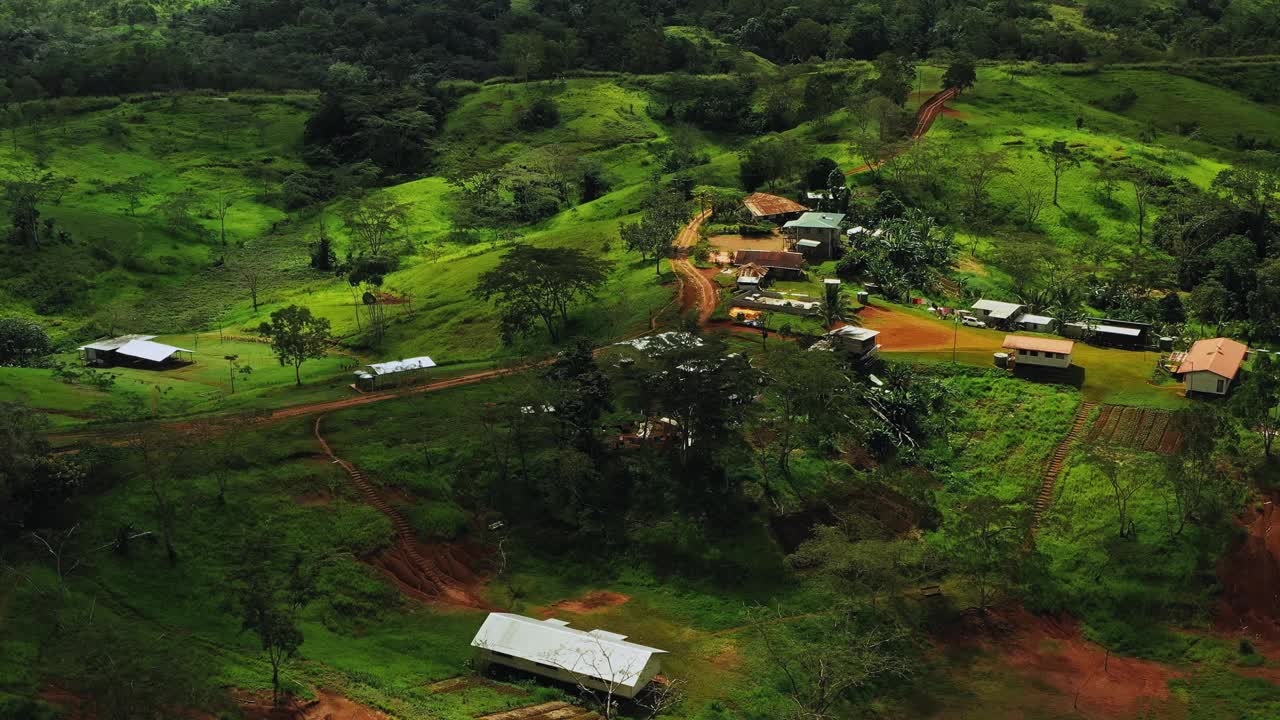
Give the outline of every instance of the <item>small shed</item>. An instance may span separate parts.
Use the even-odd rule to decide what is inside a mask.
[[[570,628],[566,621],[553,618],[541,620],[510,613],[490,613],[471,643],[479,652],[482,660],[557,680],[607,692],[628,699],[634,699],[660,671],[661,659],[666,651],[626,641],[627,636],[598,629],[587,631]]]
[[[155,335],[140,335],[134,334],[99,340],[79,348],[86,364],[100,367],[125,366],[154,369],[181,364],[188,364],[194,361],[193,351],[161,343],[154,342]]]
[[[1049,316],[1039,315],[1028,313],[1024,313],[1017,317],[1015,324],[1022,330],[1034,332],[1052,332],[1056,323],[1056,319]]]
[[[1026,307],[1021,304],[984,299],[980,299],[970,307],[976,317],[994,326],[1004,326],[1012,324],[1016,318],[1024,312]]]
[[[880,332],[861,327],[846,325],[826,333],[825,337],[834,349],[841,350],[861,358],[867,359],[876,355],[880,348],[877,339]]]
[[[762,288],[767,284],[769,269],[755,263],[748,263],[735,268],[737,290],[756,290]]]
[[[1058,368],[1069,368],[1072,362],[1073,341],[1039,337],[1007,335],[1001,347],[1010,351],[1010,361],[1014,366],[1031,365]]]
[[[393,361],[369,364],[354,373],[357,389],[368,391],[405,384],[419,378],[424,370],[436,367],[436,363],[429,357],[423,356]]]
[[[755,221],[782,222],[799,216],[810,209],[786,197],[757,192],[749,195],[742,202]]]
[[[1182,376],[1188,394],[1199,393],[1222,396],[1229,392],[1231,385],[1238,375],[1248,352],[1247,346],[1231,339],[1222,337],[1196,341],[1185,354],[1175,373]]]
[[[1103,318],[1090,318],[1082,322],[1067,323],[1062,326],[1060,334],[1101,344],[1125,348],[1139,348],[1148,346],[1152,329],[1150,324]]]

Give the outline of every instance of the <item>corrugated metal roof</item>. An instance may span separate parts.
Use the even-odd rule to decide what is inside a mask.
[[[807,211],[808,208],[788,198],[757,192],[746,197],[743,202],[751,214],[756,217],[768,217],[777,215],[795,213]]]
[[[750,263],[755,263],[765,267],[772,267],[788,269],[802,269],[805,265],[805,257],[799,253],[780,251],[740,250],[735,253],[734,264],[739,265]]]
[[[1041,325],[1052,323],[1054,318],[1047,316],[1028,314],[1023,314],[1018,319],[1018,323],[1027,323]]]
[[[133,340],[115,349],[118,354],[155,362],[160,362],[168,358],[177,352],[193,352],[190,350],[160,343],[152,342],[148,340]]]
[[[846,325],[831,331],[826,334],[829,336],[834,336],[839,335],[852,337],[857,340],[864,341],[878,336],[880,332],[861,327]]]
[[[844,219],[845,215],[836,213],[822,213],[806,212],[797,219],[788,222],[784,224],[783,228],[813,228],[838,229],[840,224]]]
[[[989,315],[998,319],[1007,319],[1024,307],[1021,304],[990,300],[985,299],[981,299],[972,305],[972,309],[988,310]]]
[[[104,339],[98,340],[93,343],[78,348],[79,350],[90,349],[101,351],[108,351],[115,350],[135,340],[142,341],[151,340],[158,336],[148,335],[131,334],[108,339]]]
[[[818,241],[805,239],[807,240],[798,240],[795,244],[799,247],[814,248],[821,247],[822,243]]]
[[[1247,352],[1247,346],[1228,338],[1214,338],[1196,341],[1188,351],[1176,372],[1180,374],[1192,372],[1207,371],[1228,379],[1234,378],[1239,371]]]
[[[408,371],[435,367],[436,363],[429,356],[418,357],[372,364],[365,366],[375,375],[384,375]]]
[[[665,651],[627,641],[626,636],[602,630],[584,631],[568,627],[568,622],[556,619],[539,620],[510,613],[490,613],[471,643],[475,647],[551,666],[579,675],[635,689],[646,666],[652,657]]]
[[[1074,341],[1015,335],[1007,335],[1001,347],[1008,349],[1069,354],[1073,351]]]
[[[1141,329],[1103,324],[1090,324],[1079,322],[1075,323],[1070,323],[1067,325],[1091,330],[1098,333],[1119,335],[1129,337],[1137,337],[1141,335]]]

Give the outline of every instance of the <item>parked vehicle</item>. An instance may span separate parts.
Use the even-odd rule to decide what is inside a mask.
[[[966,316],[961,318],[961,323],[966,326],[978,328],[986,328],[987,326],[985,322],[971,316]]]

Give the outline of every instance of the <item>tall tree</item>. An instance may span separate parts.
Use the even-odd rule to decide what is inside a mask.
[[[1270,459],[1276,438],[1280,431],[1280,360],[1270,355],[1259,354],[1242,383],[1235,389],[1231,404],[1232,411],[1249,429],[1262,435],[1264,456]]]
[[[342,216],[352,240],[354,255],[384,256],[397,254],[407,243],[406,230],[409,218],[410,204],[396,200],[388,191],[378,191],[349,201]]]
[[[657,194],[646,203],[640,221],[631,223],[623,223],[619,230],[621,238],[629,251],[638,252],[643,260],[651,256],[655,261],[655,272],[661,275],[661,259],[673,256],[675,242],[682,228],[689,219],[689,205],[679,193],[672,191],[664,191]]]
[[[1055,206],[1059,206],[1059,193],[1061,179],[1072,169],[1080,166],[1080,161],[1077,153],[1064,140],[1057,140],[1048,145],[1040,147],[1040,151],[1047,160],[1050,166],[1053,178],[1053,187],[1052,202]]]
[[[39,246],[39,205],[59,203],[64,195],[76,182],[74,178],[62,176],[34,166],[17,164],[6,167],[0,179],[0,199],[12,220],[11,240],[15,243],[25,244],[30,250]]]
[[[236,599],[241,613],[243,629],[254,632],[258,637],[272,667],[273,701],[278,705],[282,700],[280,670],[296,653],[304,639],[299,623],[299,614],[317,595],[315,573],[298,553],[286,555],[275,536],[265,531],[245,542],[238,556],[241,561],[236,573]]]
[[[283,364],[291,364],[295,369],[296,385],[301,386],[300,367],[307,359],[318,359],[324,357],[330,344],[330,323],[328,319],[313,315],[309,308],[292,305],[271,314],[269,323],[262,323],[261,332],[270,339],[272,350]]]
[[[948,89],[955,89],[960,92],[973,87],[977,79],[975,63],[971,55],[960,55],[950,64],[944,74],[942,81],[944,87]]]
[[[542,248],[521,243],[515,246],[504,255],[497,266],[481,275],[473,291],[478,298],[497,303],[500,315],[501,330],[504,340],[511,341],[516,335],[529,333],[536,319],[541,319],[552,340],[559,341],[562,330],[569,320],[569,307],[582,297],[591,297],[607,279],[613,263],[573,248]]]

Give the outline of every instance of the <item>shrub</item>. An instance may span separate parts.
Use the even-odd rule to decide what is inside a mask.
[[[527,131],[550,128],[554,127],[560,123],[560,114],[557,104],[550,97],[543,97],[536,100],[528,107],[520,111],[517,117],[517,124],[520,129]]]
[[[38,324],[26,318],[10,317],[0,319],[0,366],[9,367],[29,367],[53,351],[52,343],[46,331]]]
[[[1122,113],[1130,109],[1135,104],[1138,99],[1138,94],[1131,88],[1125,88],[1125,89],[1113,95],[1094,100],[1091,104],[1104,110],[1116,113]]]

